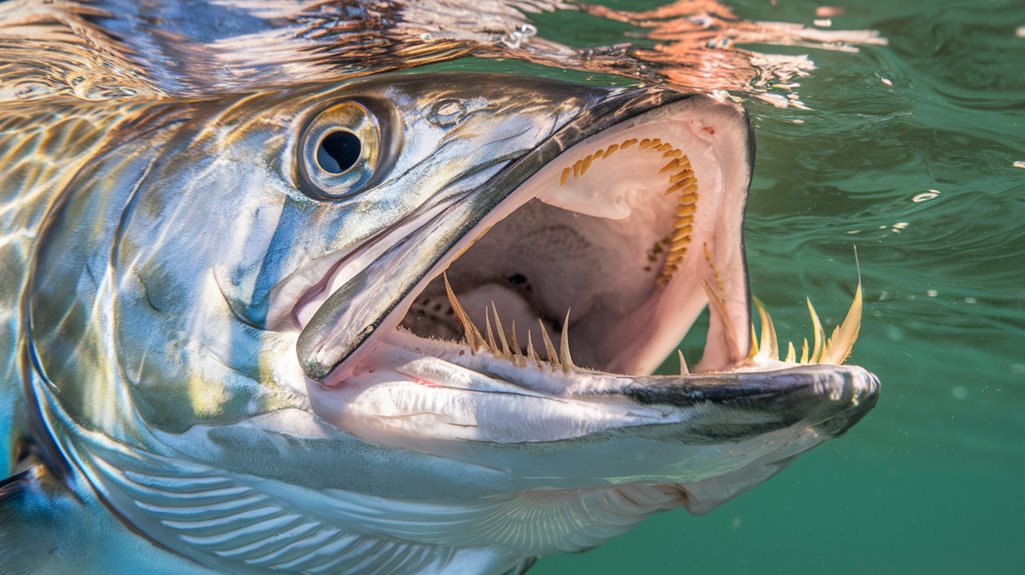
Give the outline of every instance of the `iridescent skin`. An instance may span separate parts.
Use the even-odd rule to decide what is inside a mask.
[[[19,281],[4,283],[8,377],[3,400],[17,416],[7,437],[10,467],[28,433],[56,471],[56,480],[30,456],[21,460],[22,480],[59,481],[98,508],[97,494],[125,514],[144,505],[173,506],[178,489],[215,484],[233,492],[226,505],[247,488],[236,480],[254,473],[288,485],[304,486],[301,500],[262,497],[276,514],[309,520],[323,537],[310,537],[312,550],[352,521],[345,512],[320,515],[329,504],[310,503],[332,491],[404,498],[427,491],[440,500],[503,491],[507,480],[488,471],[455,470],[433,457],[407,452],[401,459],[336,430],[325,429],[297,454],[236,443],[242,437],[267,441],[283,432],[274,421],[259,433],[261,415],[295,412],[314,424],[307,399],[278,376],[280,358],[295,358],[295,340],[272,330],[265,323],[270,290],[280,280],[317,257],[365,243],[368,238],[430,205],[458,200],[587,109],[624,100],[651,106],[661,93],[620,93],[510,78],[434,76],[379,77],[339,86],[311,86],[236,97],[177,103],[153,102],[129,106],[100,103],[7,118],[4,190],[10,190],[7,229],[19,230],[2,251]],[[301,192],[295,157],[296,139],[311,116],[336,102],[356,99],[375,107],[385,136],[381,162],[403,166],[394,182],[344,200],[318,201]],[[365,533],[366,542],[328,557],[346,564],[393,565],[404,572],[456,567],[463,561],[482,570],[516,563],[508,555],[455,557],[453,548],[375,540]],[[240,425],[230,453],[197,452],[183,459],[173,451],[194,443],[188,436],[209,425],[223,441]],[[161,543],[182,549],[177,530],[163,535],[159,515],[133,515],[131,523]],[[434,103],[448,99],[466,102],[462,121],[447,125],[435,119]],[[200,550],[205,562],[238,573],[238,564]],[[148,501],[161,477],[175,477],[167,492]],[[23,526],[4,541],[39,540]],[[349,453],[344,467],[361,473],[339,473],[338,453]],[[191,542],[183,552],[193,555],[205,545]],[[62,541],[70,549],[96,544]],[[398,267],[393,274],[423,273]],[[5,544],[5,554],[25,549]],[[359,295],[375,301],[379,293]]]

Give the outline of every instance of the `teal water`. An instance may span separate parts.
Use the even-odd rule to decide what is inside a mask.
[[[811,110],[779,109],[753,99],[745,103],[755,118],[759,152],[745,228],[752,290],[766,302],[783,340],[811,334],[803,297],[810,296],[826,323],[837,324],[848,307],[856,280],[853,246],[857,246],[866,298],[861,338],[850,361],[875,371],[884,385],[878,407],[847,435],[807,453],[769,482],[702,517],[676,511],[651,518],[635,531],[591,552],[543,559],[531,574],[600,573],[1024,573],[1025,474],[1025,169],[1013,164],[1025,161],[1025,1],[977,1],[839,0],[846,13],[832,17],[831,29],[875,29],[889,41],[887,46],[863,46],[857,54],[788,47],[774,51],[809,54],[818,69],[799,81],[801,99]],[[811,26],[818,2],[786,0],[729,1],[738,16],[751,20],[796,22]],[[623,27],[596,28],[581,16],[581,43],[616,42]]]

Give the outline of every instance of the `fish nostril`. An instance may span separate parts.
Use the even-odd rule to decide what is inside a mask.
[[[361,156],[362,147],[360,139],[356,134],[348,131],[337,130],[326,134],[320,142],[317,151],[317,161],[321,169],[332,174],[341,174],[349,170],[357,163]]]

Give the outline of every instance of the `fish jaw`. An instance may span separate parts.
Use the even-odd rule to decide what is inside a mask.
[[[526,370],[488,353],[469,355],[450,343],[422,340],[381,344],[367,359],[375,368],[361,372],[336,389],[320,388],[311,394],[312,405],[319,418],[372,444],[419,451],[469,465],[514,471],[514,491],[596,489],[610,485],[657,485],[680,494],[679,504],[696,513],[705,512],[764,481],[799,454],[847,431],[871,410],[878,398],[879,382],[874,375],[857,366],[804,365],[779,367],[766,371],[750,368],[685,377],[615,375],[585,370]]]
[[[294,311],[301,327],[293,372],[303,371],[313,411],[325,422],[372,443],[485,465],[524,470],[516,490],[585,489],[607,484],[664,485],[685,494],[679,501],[696,511],[706,510],[766,479],[794,456],[847,429],[873,407],[879,387],[875,376],[858,367],[798,365],[753,355],[741,228],[753,154],[747,118],[737,106],[723,99],[695,96],[652,104],[648,94],[645,108],[588,131],[594,116],[573,123],[460,202],[439,210],[362,272],[337,283]],[[648,376],[675,347],[706,305],[710,308],[710,326],[704,354],[691,374]],[[614,262],[604,272],[636,277],[622,281],[574,265],[574,257]],[[536,234],[545,239],[525,254],[516,249],[517,238]],[[566,257],[549,257],[570,238],[587,245]],[[513,285],[518,275],[549,295],[530,295]],[[380,297],[375,306],[358,305],[360,293]],[[574,286],[582,289],[552,289],[552,281]],[[611,291],[588,287],[608,281]],[[533,265],[546,257],[559,263]]]

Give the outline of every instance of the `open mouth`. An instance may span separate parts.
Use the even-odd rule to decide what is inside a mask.
[[[662,403],[674,408],[703,402],[710,385],[724,398],[783,395],[800,388],[800,398],[787,400],[790,408],[807,410],[824,394],[846,401],[874,393],[874,378],[859,368],[852,388],[850,372],[815,370],[788,379],[767,395],[763,390],[779,382],[758,373],[796,366],[792,351],[782,363],[770,319],[763,314],[761,346],[754,341],[741,233],[752,162],[748,121],[739,107],[709,97],[693,96],[658,106],[563,147],[486,211],[471,228],[462,231],[434,261],[409,256],[418,246],[391,250],[392,259],[416,263],[421,271],[369,327],[364,343],[315,370],[305,368],[316,411],[335,425],[368,435],[366,421],[403,433],[403,445],[419,433],[438,434],[438,422],[448,424],[449,436],[502,442],[541,441],[576,436],[603,429],[660,424],[692,417],[680,411],[641,407],[638,403]],[[320,263],[306,276],[322,278],[298,293],[290,314],[300,329],[299,358],[315,356],[301,339],[311,331],[321,340],[343,339],[347,324],[324,312],[359,308],[338,306],[339,297],[366,283],[346,271],[345,259],[384,260],[382,249]],[[676,349],[706,305],[709,310],[708,334],[701,359],[688,370],[681,353],[681,375],[645,377]],[[842,363],[857,334],[857,318],[846,323],[828,343],[817,326],[811,355],[806,351],[801,363]],[[425,216],[416,229],[439,229],[438,219],[456,220],[448,211]],[[631,397],[633,403],[588,401],[595,395]],[[789,425],[807,413],[780,415],[780,425]],[[541,429],[522,425],[533,419]]]
[[[700,371],[727,369],[747,356],[747,289],[741,253],[740,224],[749,173],[746,121],[729,107],[718,108],[687,100],[620,124],[573,146],[521,185],[509,199],[518,206],[469,246],[413,300],[399,327],[421,338],[464,342],[470,350],[484,350],[525,367],[551,365],[568,370],[571,366],[618,374],[649,373],[671,352],[712,297],[715,331],[707,342],[703,360],[695,367]]]
[[[712,302],[708,343],[695,371],[727,370],[745,359],[748,348],[749,307],[741,237],[742,216],[752,161],[747,120],[738,107],[699,95],[661,106],[617,124],[568,147],[526,179],[454,246],[433,269],[434,277],[392,310],[381,324],[396,326],[388,340],[413,335],[427,348],[443,342],[460,343],[468,352],[488,351],[520,364],[573,366],[615,374],[649,374],[675,348],[705,306]],[[320,279],[299,294],[291,314],[302,329],[347,279],[339,262],[321,264],[306,276]],[[317,379],[331,386],[337,376]]]

